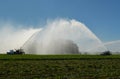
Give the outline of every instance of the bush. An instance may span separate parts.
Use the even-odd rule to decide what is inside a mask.
[[[106,51],[104,52],[100,55],[104,55],[104,56],[108,55],[112,55],[110,51]]]

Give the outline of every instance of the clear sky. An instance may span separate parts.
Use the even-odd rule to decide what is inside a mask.
[[[102,41],[106,41],[119,40],[120,38],[120,0],[0,0],[0,20],[6,21],[9,20],[13,21],[17,23],[28,25],[36,25],[45,21],[48,19],[61,18],[66,18],[75,19],[82,22],[83,23],[95,33]]]

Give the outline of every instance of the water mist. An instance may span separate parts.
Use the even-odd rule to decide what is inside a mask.
[[[105,46],[103,44],[97,37],[94,33],[89,30],[84,24],[78,21],[74,20],[58,19],[51,21],[46,24],[42,31],[39,32],[30,38],[25,44],[22,48],[24,49],[27,54],[77,54],[87,52],[90,54],[96,54],[96,52],[102,52],[107,50]],[[99,50],[90,50],[93,49],[98,46],[101,46]]]

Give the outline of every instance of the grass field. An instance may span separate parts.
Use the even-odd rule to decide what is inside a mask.
[[[1,54],[0,57],[0,79],[119,79],[120,77],[120,55],[103,56],[95,55],[7,55]]]

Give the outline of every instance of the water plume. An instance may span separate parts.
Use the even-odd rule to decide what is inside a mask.
[[[97,36],[82,23],[73,19],[72,20],[64,19],[55,19],[57,20],[50,21],[45,25],[45,29],[44,27],[43,30],[39,32],[30,39],[28,41],[30,42],[28,42],[22,47],[25,51],[26,53],[31,54],[77,54],[81,53],[88,52],[88,54],[96,54],[96,52],[102,52],[107,50],[106,48]],[[93,49],[97,46],[101,46],[101,49],[99,50],[91,50],[89,49]]]
[[[0,33],[0,53],[5,53],[10,50],[13,49],[19,49],[25,42],[26,41],[30,38],[32,34],[41,29],[34,29],[30,27],[31,28],[25,28],[24,26],[15,24],[10,22],[3,22],[1,23],[0,24],[0,28],[1,26]]]
[[[17,49],[22,48],[26,53],[27,54],[81,54],[79,53],[83,54],[87,52],[89,54],[98,54],[95,52],[102,52],[107,50],[106,46],[104,46],[104,45],[98,37],[89,29],[82,23],[73,19],[72,20],[68,19],[54,19],[56,20],[51,20],[47,21],[47,22],[45,26],[41,26],[44,28],[40,28],[38,27],[37,29],[26,26],[21,25],[17,24],[17,25],[13,23],[3,22],[5,23],[0,23],[0,28],[1,26],[0,33],[0,53],[5,53],[9,50],[13,49]],[[100,48],[95,48],[98,47]]]
[[[108,50],[112,52],[112,54],[120,54],[120,40],[116,40],[118,41],[113,41],[105,43],[104,44],[108,49]]]

